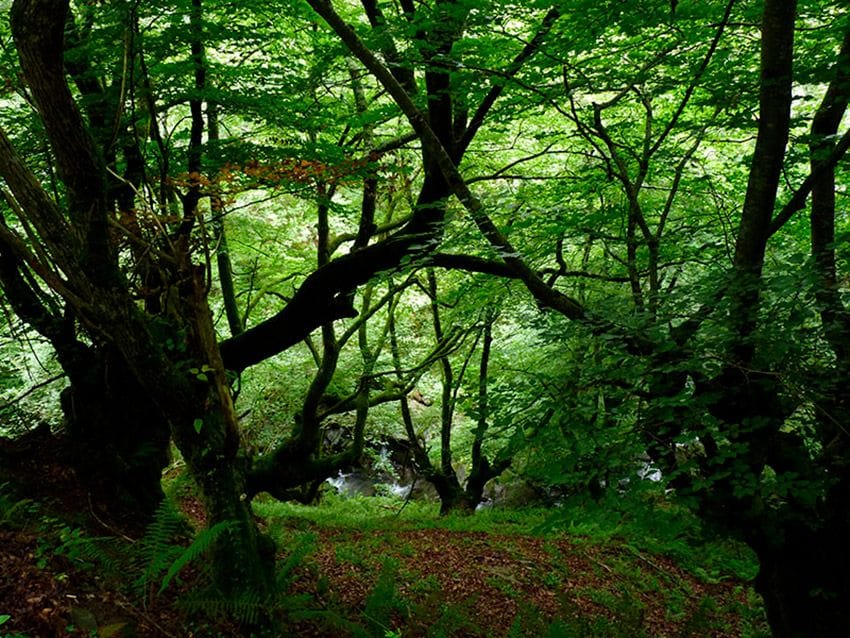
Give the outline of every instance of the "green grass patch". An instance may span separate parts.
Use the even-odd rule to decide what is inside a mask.
[[[439,516],[439,504],[410,501],[405,505],[403,500],[390,496],[358,497],[345,498],[334,494],[327,494],[318,505],[278,502],[271,499],[256,499],[253,504],[254,512],[271,522],[284,521],[287,526],[300,525],[304,527],[310,524],[324,528],[355,529],[361,531],[396,529],[440,529],[462,532],[490,532],[496,529],[503,534],[519,534],[544,535],[552,532],[544,526],[551,514],[550,510],[539,508],[506,509],[492,508],[480,511],[473,515],[453,514]]]
[[[753,552],[743,543],[715,535],[686,507],[665,499],[657,493],[649,491],[632,495],[611,495],[599,502],[580,500],[567,501],[562,507],[551,511],[538,532],[563,532],[574,538],[584,538],[594,545],[612,542],[632,548],[636,552],[667,556],[675,561],[678,565],[706,582],[719,582],[725,579],[752,581],[758,570],[758,562]]]

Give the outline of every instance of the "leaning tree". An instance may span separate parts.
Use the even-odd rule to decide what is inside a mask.
[[[321,236],[316,269],[301,280],[281,311],[251,326],[229,311],[231,336],[219,342],[209,307],[213,254],[208,228],[216,238],[219,276],[228,305],[226,238],[223,233],[221,189],[212,177],[229,167],[215,152],[227,146],[221,129],[228,110],[247,105],[222,88],[225,78],[215,77],[213,24],[226,24],[227,15],[194,0],[164,23],[159,51],[145,47],[152,30],[140,29],[141,8],[133,4],[110,7],[75,6],[64,0],[17,0],[12,3],[9,23],[21,79],[16,107],[31,106],[36,117],[35,137],[44,136],[49,149],[47,166],[20,152],[28,140],[0,129],[0,175],[4,182],[4,220],[0,228],[0,285],[14,311],[50,341],[70,382],[63,405],[79,462],[102,458],[104,463],[88,463],[85,471],[115,485],[140,511],[150,513],[161,496],[159,478],[170,440],[176,443],[202,495],[211,523],[229,522],[214,546],[215,580],[223,592],[268,591],[272,563],[269,543],[258,531],[251,516],[250,497],[262,491],[285,496],[290,488],[325,478],[352,455],[330,458],[320,456],[320,406],[338,347],[330,324],[357,315],[355,292],[377,274],[418,263],[433,252],[443,235],[452,184],[445,171],[446,161],[459,164],[505,86],[481,72],[476,93],[462,99],[447,58],[463,36],[467,11],[447,11],[441,2],[419,16],[405,49],[416,53],[407,61],[386,30],[387,20],[377,3],[365,3],[367,22],[383,59],[395,62],[389,76],[417,113],[416,130],[426,121],[432,139],[421,147],[416,194],[404,221],[381,228],[374,220],[380,158],[416,138],[407,131],[383,141],[373,135],[356,82],[359,71],[339,58],[352,87],[362,126],[343,166],[362,183],[358,220],[350,237],[329,237],[327,219],[340,169],[316,162],[282,163],[292,180],[312,187]],[[294,434],[263,459],[253,459],[243,448],[231,393],[231,376],[298,343],[323,326],[324,358]],[[526,45],[510,47],[487,62],[513,76],[537,50],[557,15],[550,11]],[[185,124],[183,144],[175,147],[167,123]],[[97,37],[123,42],[122,50],[89,46]],[[244,175],[261,173],[255,161],[244,164]],[[368,107],[387,110],[380,94]],[[157,59],[165,71],[155,77]]]

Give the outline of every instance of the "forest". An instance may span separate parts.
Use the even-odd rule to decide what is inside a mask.
[[[379,636],[736,636],[794,638],[850,636],[850,162],[850,8],[844,0],[241,0],[0,0],[0,636]]]

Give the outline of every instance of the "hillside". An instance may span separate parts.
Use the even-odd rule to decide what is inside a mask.
[[[641,516],[587,505],[570,509],[484,510],[473,516],[436,516],[436,505],[376,497],[345,499],[330,493],[318,507],[262,502],[255,504],[261,527],[277,542],[278,596],[277,601],[224,601],[207,592],[202,535],[190,547],[188,565],[162,589],[166,573],[186,557],[190,538],[185,520],[199,525],[201,509],[190,486],[179,480],[171,485],[172,498],[184,512],[173,520],[162,510],[153,526],[140,536],[121,534],[105,519],[73,502],[81,493],[35,502],[15,495],[10,484],[4,484],[0,536],[0,596],[4,638],[95,635],[104,637],[245,635],[220,618],[221,612],[253,621],[258,609],[274,609],[274,618],[290,636],[582,636],[727,637],[768,635],[758,597],[742,578],[753,569],[752,559],[738,546],[700,541],[680,514],[669,513],[664,525],[650,530]]]

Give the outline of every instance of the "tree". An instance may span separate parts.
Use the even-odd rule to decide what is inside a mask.
[[[431,459],[426,444],[417,429],[406,392],[402,392],[399,401],[401,416],[417,472],[434,486],[441,502],[440,513],[445,514],[454,511],[472,513],[481,501],[486,484],[510,467],[512,460],[512,451],[507,445],[500,448],[490,459],[484,449],[485,438],[490,427],[490,416],[488,396],[490,356],[493,342],[493,328],[498,316],[497,308],[491,305],[480,310],[474,326],[464,329],[454,326],[447,327],[443,316],[435,271],[430,267],[426,273],[426,282],[423,287],[430,299],[430,310],[435,342],[434,349],[416,369],[419,373],[430,364],[436,364],[440,371],[439,463],[434,463]],[[465,484],[461,484],[452,454],[452,442],[461,389],[467,384],[465,378],[480,343],[480,349],[474,399],[469,411],[477,416],[472,435],[469,472]],[[393,364],[399,384],[404,385],[404,373],[394,307],[389,318],[389,331]],[[458,370],[450,355],[466,350]],[[470,344],[465,343],[469,335],[475,335]]]
[[[80,8],[85,17],[82,28],[62,0],[18,0],[11,5],[11,29],[25,85],[48,139],[61,187],[51,196],[3,132],[0,142],[0,172],[8,188],[7,203],[15,218],[2,228],[3,286],[18,312],[51,339],[72,382],[68,410],[71,423],[94,448],[124,439],[116,432],[125,420],[140,426],[118,457],[127,458],[151,445],[155,450],[154,462],[144,464],[153,493],[146,505],[148,512],[156,502],[166,424],[204,498],[212,524],[226,520],[238,523],[216,543],[216,583],[226,592],[268,589],[269,549],[251,520],[249,495],[261,491],[280,493],[285,487],[324,478],[336,465],[318,457],[318,406],[336,358],[331,322],[354,314],[354,291],[375,275],[431,252],[443,233],[449,187],[430,148],[423,149],[421,186],[409,220],[375,242],[369,163],[406,142],[406,137],[367,149],[362,211],[351,252],[330,260],[329,235],[321,238],[318,268],[305,278],[281,312],[218,343],[208,303],[210,261],[201,201],[210,195],[211,180],[205,174],[204,134],[219,145],[217,110],[226,104],[223,94],[211,99],[207,34],[201,0],[182,7],[188,19],[185,28],[177,20],[166,23],[163,32],[184,45],[180,79],[190,78],[188,88],[169,78],[157,88],[150,73],[153,62],[139,28],[137,10],[121,5],[115,14]],[[321,325],[326,338],[322,369],[304,405],[302,427],[271,456],[254,466],[241,455],[239,428],[231,399],[229,375],[297,344]],[[459,162],[501,89],[493,87],[467,126],[465,110],[454,109],[449,72],[441,61],[460,36],[464,12],[438,12],[430,26],[413,38],[425,64],[423,95],[432,129]],[[111,51],[105,82],[100,79],[86,47],[99,18],[124,34],[126,44],[118,66]],[[320,228],[333,194],[326,166],[284,164],[284,175],[317,186]],[[170,107],[181,109],[187,123],[186,144],[175,153],[161,127]],[[418,92],[414,70],[398,67],[395,72],[410,91]],[[371,24],[376,33],[384,27],[379,9],[370,6]],[[513,62],[516,69],[537,47],[533,42]],[[61,353],[63,348],[86,353],[81,363]],[[287,478],[290,462],[301,461],[297,475]],[[159,90],[179,106],[161,104]],[[144,159],[152,157],[159,171],[151,172]],[[392,42],[384,41],[384,53],[392,58]],[[173,174],[178,159],[186,172]]]
[[[803,635],[816,617],[818,635],[833,635],[847,625],[846,610],[833,602],[847,596],[847,579],[830,569],[831,562],[847,552],[836,539],[846,534],[846,518],[820,515],[816,504],[828,504],[827,511],[846,512],[843,445],[834,437],[819,440],[825,454],[812,454],[799,434],[782,430],[795,410],[777,373],[769,369],[768,359],[758,360],[755,338],[761,322],[758,312],[765,254],[769,237],[780,229],[806,198],[818,173],[828,171],[844,150],[837,148],[819,161],[814,173],[792,195],[786,209],[775,211],[791,123],[791,95],[796,3],[764,2],[761,21],[759,128],[744,194],[729,282],[716,294],[728,302],[724,324],[729,334],[724,366],[707,376],[702,370],[669,365],[690,360],[690,348],[696,334],[714,308],[699,310],[660,341],[656,335],[622,329],[613,322],[590,314],[581,303],[546,283],[525,262],[487,214],[480,200],[471,193],[448,149],[440,149],[440,141],[392,74],[364,45],[353,29],[340,18],[329,2],[318,0],[310,4],[391,94],[424,143],[438,159],[447,182],[485,238],[495,247],[508,270],[522,281],[539,302],[573,320],[585,322],[597,333],[617,336],[629,352],[653,358],[656,383],[673,385],[661,391],[651,389],[647,399],[655,402],[675,394],[690,382],[698,389],[692,399],[706,410],[698,420],[715,419],[713,427],[691,426],[705,452],[700,469],[706,482],[693,489],[704,515],[741,535],[759,555],[762,567],[757,584],[765,599],[774,633],[781,636]],[[629,227],[634,233],[641,219],[634,184],[622,162],[616,169],[629,194]],[[764,483],[765,471],[788,481],[799,477],[801,493],[786,498]],[[652,427],[670,441],[684,432],[670,417],[659,421],[657,414]],[[634,241],[629,242],[630,281],[635,301],[641,306],[635,267]],[[835,90],[829,92],[830,104],[817,116],[818,129],[827,128],[825,112],[836,105]],[[607,134],[595,107],[595,135],[605,141]],[[615,163],[616,146],[609,136],[606,146]],[[654,234],[644,231],[653,260]],[[820,248],[821,271],[829,259]],[[804,556],[805,569],[792,556]],[[772,491],[779,500],[765,500]],[[840,55],[838,77],[843,78]],[[704,69],[698,69],[693,87]]]

